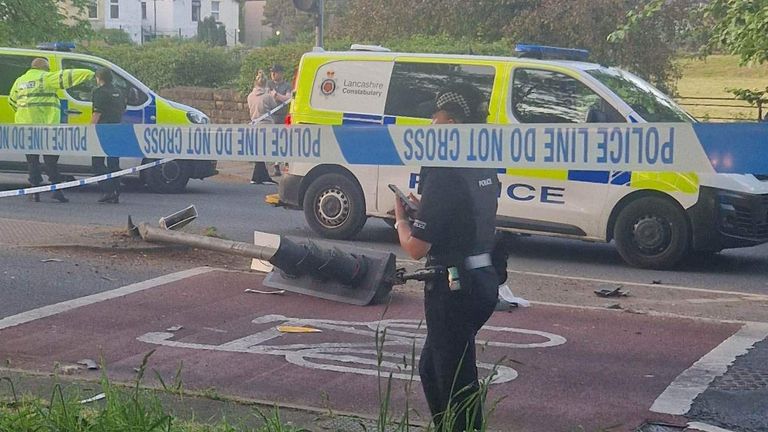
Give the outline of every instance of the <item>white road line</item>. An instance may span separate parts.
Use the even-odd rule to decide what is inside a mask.
[[[208,267],[199,267],[166,275],[145,281],[133,284],[112,290],[54,304],[28,311],[12,316],[0,320],[0,330],[12,327],[39,319],[51,316],[81,307],[127,295],[191,277],[211,272],[216,269]]]
[[[508,273],[568,280],[574,280],[600,283],[647,287],[689,291],[713,294],[719,294],[734,295],[744,297],[748,297],[757,300],[768,301],[768,296],[759,294],[741,292],[689,287],[661,284],[654,284],[593,278],[559,275],[543,273],[512,270],[508,270]]]
[[[733,432],[733,431],[704,423],[698,422],[689,422],[686,427],[695,431],[708,432]]]
[[[704,356],[677,377],[654,402],[650,409],[653,412],[676,415],[683,415],[688,412],[694,399],[708,388],[714,379],[724,374],[738,356],[744,354],[756,343],[768,337],[768,324],[751,322],[745,324],[740,330]]]

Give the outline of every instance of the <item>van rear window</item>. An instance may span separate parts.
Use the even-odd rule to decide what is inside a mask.
[[[31,63],[36,57],[20,56],[0,55],[0,95],[6,96],[10,94],[10,90],[15,80],[25,73],[31,67]]]
[[[473,85],[482,92],[487,103],[490,99],[496,72],[494,67],[488,66],[437,63],[425,63],[397,62],[394,66],[391,77],[385,109],[386,115],[420,118],[430,118],[434,111],[434,104],[438,91],[450,84],[464,83]]]

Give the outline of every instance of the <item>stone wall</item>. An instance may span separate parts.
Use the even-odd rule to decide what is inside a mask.
[[[210,117],[212,123],[225,124],[242,124],[249,123],[249,115],[246,97],[241,95],[238,91],[229,89],[215,89],[195,87],[177,87],[163,90],[158,93],[165,98],[196,108],[202,111]]]

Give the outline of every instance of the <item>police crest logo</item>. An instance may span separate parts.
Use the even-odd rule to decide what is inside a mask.
[[[337,86],[336,87],[336,82],[334,78],[335,72],[329,70],[326,74],[327,78],[322,81],[320,87],[321,92],[325,95],[328,96],[332,95],[335,91]]]

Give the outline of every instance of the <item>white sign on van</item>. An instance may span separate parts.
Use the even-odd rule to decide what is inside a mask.
[[[347,61],[338,61],[323,65],[318,69],[313,88],[311,102],[312,108],[336,111],[382,115],[384,111],[390,79],[393,67],[393,62]]]

